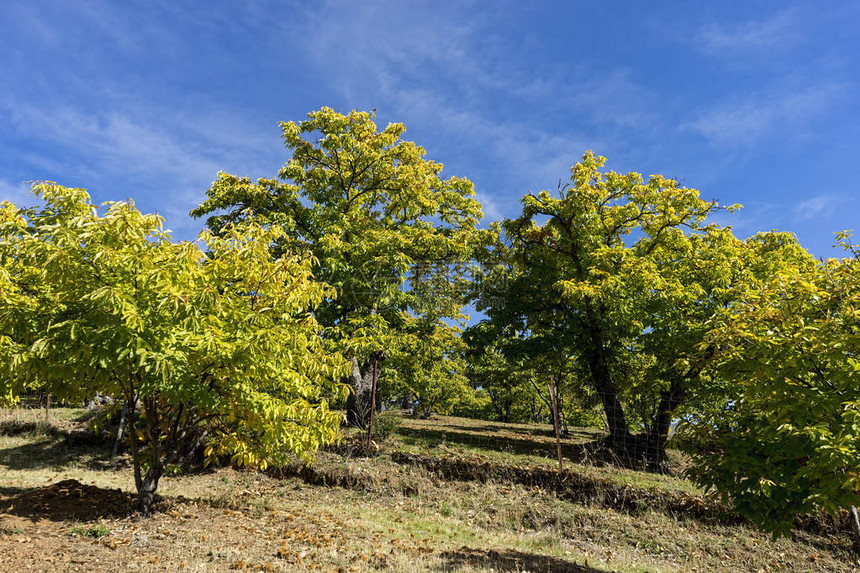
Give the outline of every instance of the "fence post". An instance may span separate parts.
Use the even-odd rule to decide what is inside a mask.
[[[369,420],[367,438],[367,448],[370,449],[372,436],[374,416],[375,406],[375,399],[377,387],[378,373],[378,360],[375,358],[374,363],[371,394]]]
[[[554,378],[551,374],[550,379],[550,391],[553,414],[553,421],[556,440],[558,462],[559,466],[558,471],[560,477],[563,471],[562,452],[560,438],[560,414],[558,409],[557,388]]]

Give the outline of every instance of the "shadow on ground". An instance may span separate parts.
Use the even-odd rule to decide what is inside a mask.
[[[438,443],[457,444],[473,448],[477,448],[521,455],[535,455],[554,458],[556,454],[556,443],[548,441],[539,441],[524,433],[516,435],[485,435],[462,431],[452,431],[423,428],[399,427],[396,432],[407,441],[415,445],[432,445]],[[582,433],[578,438],[591,438],[590,441],[571,442],[567,439],[561,443],[562,455],[573,463],[592,465],[598,467],[609,465],[629,469],[650,471],[654,473],[672,473],[667,466],[652,464],[636,454],[626,455],[606,446],[603,438],[594,439],[594,434]]]
[[[5,467],[11,470],[32,470],[62,467],[72,463],[78,463],[82,460],[92,461],[93,457],[106,457],[109,453],[102,439],[82,433],[71,435],[44,435],[41,440],[27,443],[17,446],[0,449],[0,467]]]
[[[95,486],[83,484],[73,478],[40,488],[32,489],[18,493],[7,499],[0,500],[0,512],[34,520],[45,519],[53,521],[66,521],[70,520],[91,521],[104,517],[123,517],[135,512],[136,497],[119,489],[106,489]]]
[[[534,573],[550,572],[555,573],[607,573],[606,571],[564,560],[556,557],[522,552],[514,550],[506,550],[500,551],[469,548],[465,546],[459,549],[442,553],[441,558],[446,562],[442,570],[450,570],[459,568],[465,565],[500,572],[519,572],[526,571]]]
[[[507,453],[534,455],[554,455],[556,450],[556,443],[536,441],[524,433],[522,437],[509,435],[500,436],[476,434],[472,431],[454,431],[423,428],[399,427],[396,434],[424,442],[454,443],[466,446],[494,450]],[[583,444],[562,443],[563,453],[568,458],[579,461],[587,455],[587,450]]]

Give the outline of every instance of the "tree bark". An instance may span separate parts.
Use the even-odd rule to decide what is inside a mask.
[[[361,363],[355,356],[352,360],[352,369],[346,381],[352,390],[347,400],[347,423],[351,426],[367,429],[372,405],[373,367],[375,359],[380,362],[384,359],[384,353],[375,353],[366,361]]]
[[[609,435],[608,442],[611,448],[625,447],[630,437],[629,429],[625,414],[613,381],[606,356],[603,336],[594,310],[591,303],[586,303],[586,315],[588,320],[589,334],[591,341],[591,356],[587,356],[589,370],[596,390],[600,397],[607,420]]]
[[[373,364],[372,383],[370,401],[372,406],[369,410],[369,418],[367,432],[367,447],[370,451],[372,444],[372,439],[374,416],[374,412],[376,404],[376,395],[378,376],[378,360],[374,360]]]
[[[115,441],[111,455],[111,462],[113,462],[118,455],[126,424],[127,423],[129,406],[126,400],[123,405],[120,418]]]
[[[599,395],[606,416],[609,433],[609,441],[613,446],[618,445],[623,446],[629,438],[630,434],[623,407],[618,397],[617,390],[612,382],[610,372],[603,353],[602,348],[600,348],[593,359],[589,361],[589,368],[595,388]]]
[[[402,397],[401,402],[401,408],[405,411],[412,411],[414,408],[414,397],[411,391],[407,390]]]
[[[159,480],[162,474],[160,463],[155,463],[146,473],[143,477],[138,488],[138,501],[141,512],[146,516],[151,515],[156,492]]]
[[[852,528],[854,535],[853,544],[855,551],[860,552],[860,516],[858,516],[858,511],[856,507],[852,505],[849,509]]]
[[[649,465],[656,467],[664,467],[668,462],[666,447],[671,426],[672,414],[677,407],[682,403],[686,397],[674,381],[670,390],[661,392],[661,396],[655,416],[650,425],[649,431],[645,435],[645,441],[639,445],[644,451],[640,453],[647,461]]]
[[[558,464],[558,472],[561,477],[563,471],[563,462],[560,431],[560,413],[558,397],[558,386],[557,386],[553,376],[550,376],[550,381],[549,390],[552,402],[554,431],[556,440]]]

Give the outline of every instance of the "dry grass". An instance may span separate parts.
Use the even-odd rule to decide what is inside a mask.
[[[766,534],[744,525],[726,525],[645,504],[633,511],[608,508],[597,496],[571,501],[552,489],[491,475],[484,479],[457,479],[419,464],[396,463],[397,451],[425,458],[480,461],[494,467],[553,469],[552,451],[545,452],[546,428],[491,424],[454,419],[406,420],[399,434],[382,445],[380,455],[369,457],[323,451],[314,469],[287,468],[279,475],[226,468],[163,480],[159,492],[164,497],[155,516],[148,519],[118,511],[85,521],[68,514],[77,493],[96,504],[109,495],[121,506],[115,487],[132,494],[131,469],[107,465],[108,444],[67,442],[61,430],[33,430],[0,437],[0,570],[93,571],[466,571],[568,571],[588,573],[615,571],[852,571],[854,558],[841,531],[828,538],[798,531],[794,538],[772,541]],[[699,493],[680,478],[568,462],[577,475],[616,487],[694,497]],[[69,478],[80,481],[81,488],[48,486]],[[90,531],[97,526],[102,536],[73,535],[71,530]],[[505,451],[504,440],[517,435],[512,451]],[[590,440],[594,434],[584,433],[569,440]]]

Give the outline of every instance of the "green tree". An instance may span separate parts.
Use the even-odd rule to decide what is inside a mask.
[[[598,402],[590,386],[582,384],[581,365],[569,357],[567,351],[542,346],[543,339],[504,329],[497,329],[493,321],[483,321],[467,329],[464,335],[467,348],[468,375],[473,386],[487,394],[496,419],[502,422],[519,422],[552,423],[552,404],[549,383],[551,377],[556,381],[557,395],[561,423],[565,433],[570,425],[585,426],[600,424],[599,416],[594,409]]]
[[[500,336],[519,345],[517,352],[527,356],[542,356],[545,363],[556,362],[560,374],[571,360],[577,367],[568,369],[569,374],[587,382],[592,396],[601,402],[609,432],[606,444],[619,452],[661,466],[665,463],[665,446],[673,416],[702,379],[702,369],[709,359],[708,351],[700,348],[705,321],[721,311],[733,294],[733,267],[740,264],[731,257],[739,243],[730,232],[706,221],[718,205],[700,199],[698,191],[680,186],[677,182],[655,174],[646,181],[639,173],[600,172],[605,160],[588,152],[571,170],[571,181],[555,196],[547,191],[524,196],[522,216],[502,223],[507,244],[496,248],[508,269],[506,281],[489,281],[480,294],[489,322],[495,325]]]
[[[716,370],[723,384],[715,389],[723,406],[701,414],[682,429],[695,465],[690,472],[699,484],[715,489],[741,513],[776,532],[787,533],[796,515],[818,509],[832,513],[860,502],[860,307],[860,253],[849,243],[847,234],[839,235],[852,257],[817,261],[797,244],[793,237],[765,235],[750,240],[754,243],[781,241],[785,246],[783,259],[768,266],[769,277],[760,288],[749,289],[735,305],[727,320],[714,323],[705,343],[716,349]]]
[[[459,177],[441,178],[442,165],[424,158],[425,149],[401,138],[406,128],[401,124],[390,124],[379,132],[371,114],[354,110],[346,115],[324,107],[309,114],[307,121],[281,123],[284,142],[291,155],[275,179],[261,179],[256,182],[223,173],[208,191],[206,201],[191,213],[196,217],[208,215],[207,226],[217,234],[228,223],[250,219],[281,225],[287,234],[275,249],[289,248],[312,254],[319,263],[314,276],[337,289],[338,296],[329,298],[316,309],[315,316],[326,329],[325,339],[354,363],[348,381],[353,390],[348,406],[348,420],[362,426],[369,408],[373,363],[385,357],[416,315],[432,322],[444,318],[460,320],[468,264],[476,247],[487,241],[492,233],[475,228],[482,215],[470,181]]]
[[[0,392],[12,398],[29,384],[42,385],[61,398],[79,400],[91,397],[96,391],[125,400],[129,406],[134,474],[141,510],[149,513],[160,477],[186,463],[188,455],[205,443],[209,456],[230,455],[235,464],[263,467],[295,455],[309,462],[318,448],[337,439],[341,417],[327,408],[328,399],[340,396],[346,391],[338,381],[347,366],[340,357],[323,352],[319,327],[310,311],[332,292],[312,279],[312,259],[285,254],[277,259],[270,258],[269,245],[283,236],[280,228],[253,226],[225,229],[221,235],[200,234],[205,250],[193,242],[171,242],[158,216],[142,214],[130,203],[107,203],[102,211],[91,203],[85,191],[44,182],[33,189],[44,201],[45,207],[19,210],[6,202],[0,213],[0,332],[15,334],[3,337]]]
[[[413,408],[424,417],[428,417],[433,413],[447,415],[468,410],[475,397],[465,373],[464,347],[459,328],[438,322],[412,318],[406,327],[402,329],[396,345],[392,349],[389,359],[392,382],[396,393],[401,396],[409,394],[414,399]]]

